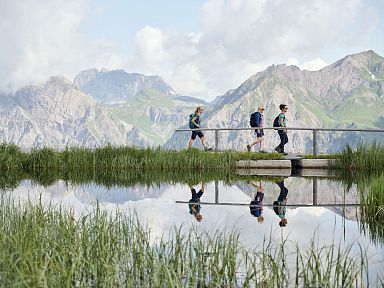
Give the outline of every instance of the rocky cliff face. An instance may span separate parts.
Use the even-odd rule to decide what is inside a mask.
[[[16,144],[24,148],[40,147],[47,146],[62,149],[66,147],[80,146],[95,147],[109,144],[116,145],[127,145],[144,147],[161,145],[170,138],[176,128],[184,124],[197,105],[208,105],[205,101],[190,97],[176,95],[159,77],[134,74],[129,74],[123,71],[104,71],[91,70],[80,73],[76,78],[76,84],[63,78],[55,77],[40,85],[24,87],[12,95],[0,95],[0,134],[3,141]],[[131,86],[127,86],[127,76],[130,80]],[[85,91],[78,88],[83,87]]]
[[[79,73],[75,78],[74,83],[85,93],[90,95],[99,102],[106,103],[126,101],[142,90],[149,88],[156,90],[164,95],[171,96],[177,94],[158,76],[147,76],[136,73],[128,73],[123,70],[113,70],[111,71],[104,69],[100,71],[96,69],[90,69]]]
[[[249,116],[261,104],[266,106],[264,126],[271,127],[274,119],[279,112],[279,105],[283,103],[288,105],[289,109],[287,116],[289,127],[339,128],[344,127],[374,128],[380,126],[380,120],[384,113],[382,109],[384,102],[384,58],[370,51],[348,56],[319,71],[302,71],[297,66],[274,65],[251,77],[236,89],[230,91],[215,100],[214,108],[206,118],[205,126],[214,128],[233,127],[249,127]],[[332,152],[340,150],[347,143],[356,143],[368,134],[354,134],[322,132],[319,136],[319,152]],[[251,141],[253,136],[249,132],[231,131],[229,132],[220,132],[219,149],[229,149],[244,150],[245,145]],[[292,131],[288,133],[290,140],[287,151],[310,153],[312,145],[312,133],[303,131]],[[266,148],[272,150],[279,142],[276,131],[272,130],[266,130]],[[185,147],[185,135],[175,134],[166,145],[167,147],[176,146]],[[207,140],[213,142],[213,134],[207,133]]]
[[[127,137],[132,128],[117,121],[108,111],[89,96],[81,92],[68,80],[61,78],[51,78],[48,82],[35,86],[29,86],[19,90],[13,95],[3,96],[0,105],[0,132],[5,142],[14,143],[25,148],[40,147],[47,146],[61,149],[67,146],[81,146],[94,147],[111,143],[119,145],[138,145],[141,141],[138,136],[133,142]]]

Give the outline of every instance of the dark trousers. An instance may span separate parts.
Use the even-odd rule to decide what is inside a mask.
[[[288,142],[288,138],[287,133],[283,131],[279,131],[278,133],[281,141],[279,145],[278,146],[279,149],[282,154],[284,151],[284,145]]]

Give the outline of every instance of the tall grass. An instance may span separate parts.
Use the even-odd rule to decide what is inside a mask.
[[[343,249],[335,245],[320,247],[313,245],[305,250],[297,248],[290,251],[286,246],[286,241],[275,245],[271,240],[266,240],[262,246],[252,251],[242,246],[236,233],[227,233],[216,231],[205,233],[193,229],[188,233],[182,232],[182,227],[174,228],[168,237],[157,239],[152,238],[149,230],[140,224],[134,214],[128,216],[118,213],[108,214],[97,208],[89,214],[75,218],[73,213],[55,207],[44,207],[40,204],[35,206],[30,203],[19,205],[3,197],[0,202],[0,286],[5,287],[61,287],[65,286],[86,287],[250,287],[362,287],[368,286],[368,264],[367,257],[363,250],[357,255],[351,251],[352,244]],[[289,259],[296,259],[291,264]]]
[[[379,242],[384,243],[384,174],[381,175],[367,183],[360,188],[361,192],[361,226],[362,230],[370,235],[371,239],[375,242]]]
[[[275,154],[267,154],[227,151],[218,153],[214,152],[205,152],[195,149],[191,149],[179,151],[146,148],[148,149],[129,147],[116,147],[108,146],[94,150],[82,148],[73,148],[60,152],[54,150],[50,148],[34,149],[29,153],[22,153],[19,148],[14,145],[0,144],[0,171],[11,171],[22,170],[26,172],[47,170],[71,170],[77,168],[92,170],[112,171],[123,170],[127,173],[135,170],[175,171],[201,170],[208,171],[212,170],[217,171],[224,169],[233,169],[236,165],[236,161],[242,159],[252,159],[281,158],[281,156]]]
[[[337,167],[342,171],[347,174],[355,174],[364,173],[364,171],[383,171],[384,167],[384,146],[374,143],[369,144],[361,144],[357,147],[355,151],[349,146],[348,146],[343,150],[337,163]]]

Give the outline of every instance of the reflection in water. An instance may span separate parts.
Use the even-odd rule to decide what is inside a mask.
[[[156,237],[163,237],[174,225],[181,226],[186,232],[196,225],[196,229],[207,232],[219,229],[239,231],[241,243],[252,249],[263,244],[266,234],[278,242],[287,238],[301,249],[310,246],[309,239],[316,234],[319,240],[318,246],[331,245],[333,239],[340,242],[343,247],[356,240],[367,250],[368,256],[380,257],[374,261],[382,261],[383,252],[382,243],[371,243],[369,238],[360,232],[357,220],[360,196],[355,187],[345,192],[341,183],[324,179],[308,179],[297,177],[290,177],[276,183],[271,179],[256,180],[251,182],[247,179],[230,184],[218,181],[212,182],[205,182],[198,186],[190,187],[186,182],[170,184],[157,184],[153,186],[135,184],[130,187],[115,186],[109,187],[93,184],[81,185],[69,184],[63,180],[47,187],[37,185],[29,180],[24,180],[17,186],[2,192],[16,200],[33,199],[47,205],[51,203],[70,207],[75,210],[75,214],[87,213],[95,202],[99,202],[101,208],[112,212],[118,210],[126,213],[135,210],[141,222],[146,224]],[[277,215],[280,222],[284,219],[289,219],[289,224],[283,230],[277,224]],[[204,207],[204,221],[199,220],[202,203]],[[191,199],[184,194],[187,189],[191,195]],[[260,208],[252,212],[252,205]],[[264,225],[257,225],[255,217]],[[192,212],[193,217],[186,213],[186,209]],[[204,191],[215,191],[215,193],[204,193]],[[289,202],[286,202],[289,188]]]
[[[263,189],[261,182],[261,181],[257,184],[251,180],[250,184],[253,185],[256,189],[256,193],[254,198],[255,199],[250,202],[250,213],[255,217],[257,217],[258,223],[264,223],[263,210],[263,209],[264,187]]]
[[[200,212],[201,208],[200,202],[200,198],[201,198],[205,190],[205,185],[203,182],[200,189],[197,193],[196,190],[194,187],[190,186],[191,193],[191,197],[192,197],[189,201],[189,213],[194,216],[197,221],[200,222],[202,221],[202,216]]]
[[[279,223],[280,228],[281,227],[285,227],[287,225],[286,212],[286,206],[288,193],[288,189],[286,188],[284,184],[284,180],[276,183],[279,187],[280,189],[280,193],[277,200],[273,202],[273,209],[276,215],[281,219]]]

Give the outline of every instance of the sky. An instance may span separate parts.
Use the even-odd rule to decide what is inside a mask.
[[[92,68],[123,69],[129,73],[141,73],[147,75],[159,75],[178,93],[209,100],[237,87],[251,76],[273,64],[295,65],[307,70],[318,70],[350,54],[372,50],[384,57],[384,19],[381,15],[384,8],[384,0],[183,0],[143,0],[139,1],[125,0],[0,0],[0,90],[11,91],[26,85],[45,81],[51,76],[63,76],[71,80],[81,71]]]

